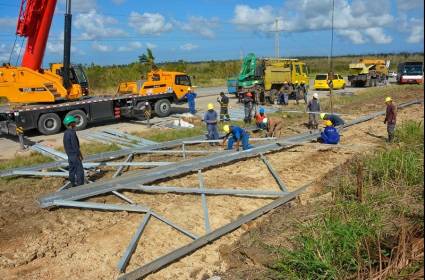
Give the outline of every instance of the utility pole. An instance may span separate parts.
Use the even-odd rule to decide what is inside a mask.
[[[332,0],[332,9],[331,34],[331,39],[330,58],[330,72],[328,75],[328,79],[330,79],[329,87],[330,91],[330,110],[332,114],[334,113],[333,106],[333,85],[334,75],[333,58],[333,54],[334,34],[334,18],[335,4],[335,0]]]
[[[276,30],[275,31],[275,54],[276,58],[279,58],[280,56],[280,41],[279,24],[279,20],[280,19],[276,18],[275,23]]]

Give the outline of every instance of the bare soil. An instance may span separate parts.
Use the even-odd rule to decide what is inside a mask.
[[[50,178],[36,179],[26,179],[0,180],[0,274],[2,279],[114,279],[119,275],[116,266],[143,216],[136,214],[103,212],[62,208],[48,211],[38,207],[36,200],[39,196],[55,191],[61,184],[63,180]],[[382,138],[386,136],[386,128],[383,123],[383,117],[351,128],[343,133],[342,142],[340,146],[326,146],[318,144],[309,144],[267,156],[286,184],[293,190],[311,181],[315,182],[310,191],[299,199],[304,205],[320,188],[322,178],[332,170],[359,153],[369,153],[386,144]],[[255,276],[256,267],[267,262],[268,255],[261,251],[257,252],[254,245],[252,250],[245,253],[249,258],[230,257],[234,248],[230,246],[259,223],[274,221],[267,215],[244,226],[230,234],[150,276],[146,279],[204,279],[235,267],[254,270],[251,274]],[[200,237],[205,234],[203,215],[200,196],[180,195],[153,195],[130,193],[124,193],[138,203],[149,206],[159,213]],[[206,187],[279,190],[271,176],[264,176],[269,172],[259,159],[252,159],[204,172]],[[190,239],[155,219],[151,219],[128,266],[127,271],[133,270],[140,266],[188,243]],[[254,199],[227,197],[207,197],[212,229],[216,229],[272,201],[269,199]],[[400,111],[399,120],[424,120],[423,104]],[[197,174],[191,175],[161,183],[168,186],[198,187]],[[383,109],[382,102],[356,108],[359,115],[369,112]],[[117,198],[112,196],[103,196],[91,200],[100,202],[124,203]],[[300,215],[314,215],[314,210],[307,207]],[[410,100],[413,96],[424,92],[406,94],[402,100]],[[287,126],[284,130],[285,134],[294,134],[293,128]],[[239,278],[231,279],[259,279],[245,274]],[[269,242],[275,245],[280,239],[274,239]],[[284,224],[280,224],[278,229],[283,231]],[[305,129],[300,126],[300,132]],[[249,267],[242,265],[248,263]]]

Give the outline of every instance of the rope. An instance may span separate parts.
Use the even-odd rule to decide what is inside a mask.
[[[21,45],[18,56],[16,62],[16,64],[17,66],[21,55],[21,53],[25,39],[22,39]]]
[[[15,38],[13,46],[11,50],[8,62],[9,66],[10,65],[12,58],[13,53],[15,49],[16,44],[18,37],[19,36],[15,35]]]

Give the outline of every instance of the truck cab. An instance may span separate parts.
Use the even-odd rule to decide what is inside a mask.
[[[181,72],[175,72],[169,71],[157,70],[149,72],[147,76],[147,80],[141,80],[134,82],[125,82],[120,84],[118,88],[118,94],[138,94],[144,96],[160,94],[167,93],[174,93],[177,102],[183,100],[189,89],[192,85],[190,77],[186,74]]]

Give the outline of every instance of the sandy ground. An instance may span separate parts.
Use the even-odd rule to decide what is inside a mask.
[[[62,181],[58,179],[28,179],[0,180],[0,274],[3,279],[114,279],[119,275],[116,266],[137,227],[143,219],[143,215],[123,213],[114,213],[69,209],[43,210],[38,207],[36,200],[39,196],[55,191]],[[286,184],[293,190],[309,182],[319,180],[334,168],[344,163],[356,154],[371,152],[384,144],[382,137],[386,137],[386,128],[380,118],[354,127],[343,133],[342,142],[339,146],[326,146],[318,144],[309,144],[267,156]],[[246,231],[255,225],[255,220],[213,243],[148,277],[146,279],[205,279],[228,268],[228,263],[224,261],[220,253],[220,248],[234,242]],[[126,193],[129,197],[137,202],[148,206],[191,232],[200,236],[205,234],[203,215],[200,196],[178,195],[153,195]],[[259,159],[251,159],[242,162],[204,172],[206,187],[277,190],[277,186],[271,176],[263,176],[269,172]],[[172,250],[187,244],[191,240],[153,218],[149,223],[126,270],[130,271]],[[254,199],[227,197],[208,197],[207,201],[210,212],[210,221],[213,229],[220,227],[260,207],[270,203],[270,199]],[[400,111],[400,122],[410,119],[423,120],[423,104]],[[168,186],[199,187],[197,177],[196,174],[161,183]],[[104,196],[91,200],[96,202],[122,203],[116,197]],[[381,105],[362,106],[361,111],[374,111],[382,109]],[[309,193],[316,191],[313,185]]]

